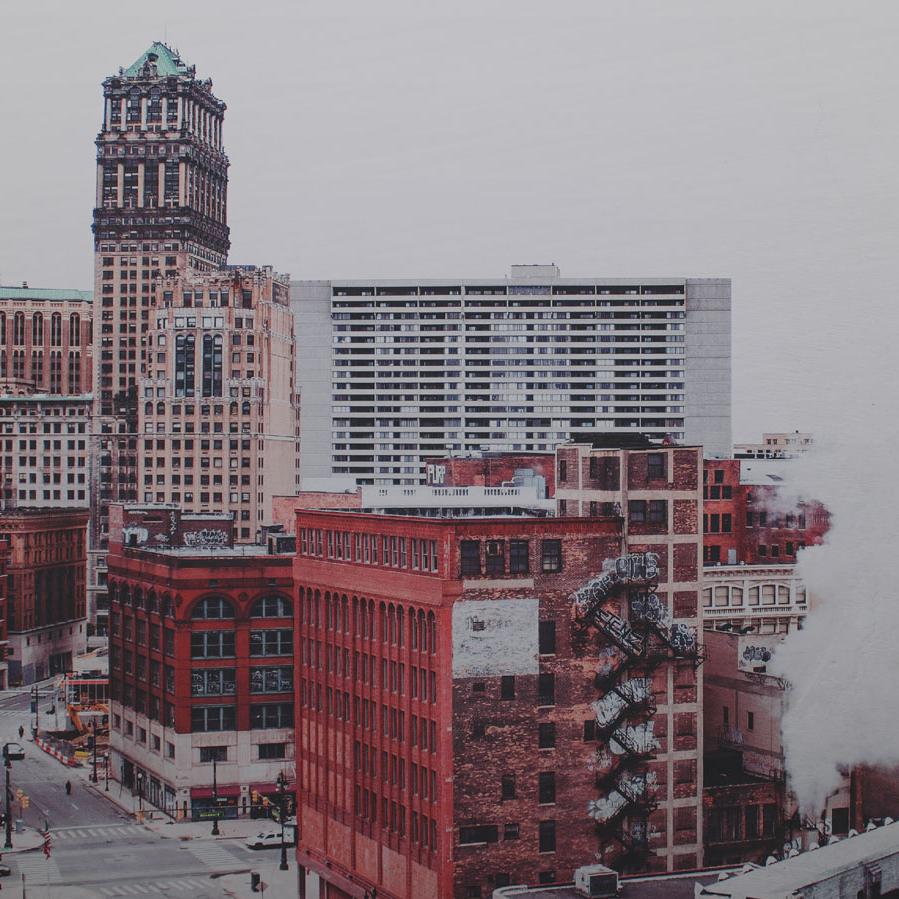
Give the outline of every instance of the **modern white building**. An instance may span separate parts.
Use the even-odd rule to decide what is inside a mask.
[[[731,285],[729,279],[641,278],[632,279],[562,278],[556,266],[512,266],[511,277],[499,279],[300,281],[290,285],[297,324],[297,381],[301,399],[301,479],[348,475],[361,484],[416,484],[424,481],[422,458],[462,451],[548,452],[580,430],[644,434],[653,439],[704,445],[707,455],[729,455],[731,446]]]

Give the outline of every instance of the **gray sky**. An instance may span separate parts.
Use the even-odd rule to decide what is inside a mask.
[[[839,379],[858,377],[858,397],[875,387],[864,352],[864,330],[896,327],[899,125],[899,3],[735,0],[586,1],[480,0],[341,2],[199,0],[135,4],[100,1],[8,3],[2,11],[0,218],[0,282],[91,288],[94,146],[102,109],[100,81],[137,58],[154,39],[168,38],[228,105],[224,137],[230,158],[229,213],[233,262],[270,263],[296,277],[503,276],[512,262],[557,262],[565,275],[725,275],[734,280],[734,438],[753,439],[763,430],[821,427],[820,395]]]

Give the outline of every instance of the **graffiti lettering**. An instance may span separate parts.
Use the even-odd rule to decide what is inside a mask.
[[[635,633],[628,623],[613,613],[603,609],[598,609],[594,619],[594,624],[603,631],[625,650],[637,654],[642,653],[644,642],[643,636]]]
[[[749,662],[753,662],[758,661],[767,663],[771,659],[772,655],[770,649],[764,646],[757,646],[751,645],[744,648],[742,655],[744,661]]]
[[[228,545],[228,535],[226,531],[219,529],[210,529],[208,528],[197,531],[185,532],[183,536],[184,545],[188,547],[207,548],[224,547]]]

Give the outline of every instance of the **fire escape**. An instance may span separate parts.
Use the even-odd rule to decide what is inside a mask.
[[[653,732],[656,707],[652,688],[653,674],[659,665],[677,659],[691,660],[697,667],[703,659],[695,632],[688,626],[672,621],[666,605],[657,597],[658,557],[652,553],[631,553],[605,563],[602,573],[579,588],[572,596],[576,617],[585,635],[592,633],[599,646],[600,666],[594,681],[600,696],[592,705],[596,718],[595,735],[602,745],[595,758],[596,785],[601,797],[588,803],[588,814],[595,822],[603,852],[620,845],[615,864],[623,870],[640,870],[649,851],[649,815],[657,806],[655,777],[648,764],[660,746]],[[612,604],[618,609],[626,598],[627,620],[605,607]]]

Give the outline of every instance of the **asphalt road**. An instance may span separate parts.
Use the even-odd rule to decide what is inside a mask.
[[[27,825],[42,828],[45,818],[49,821],[53,849],[49,860],[39,851],[8,854],[3,859],[14,871],[4,885],[18,885],[24,872],[29,899],[68,899],[73,896],[121,897],[130,896],[165,897],[172,899],[221,899],[227,895],[212,875],[252,868],[255,854],[244,848],[240,841],[184,840],[167,837],[132,822],[130,817],[102,795],[103,781],[101,776],[99,796],[78,777],[70,777],[74,788],[69,796],[64,791],[68,770],[28,740],[31,722],[29,694],[0,693],[0,742],[19,741],[18,726],[26,728],[25,759],[12,763],[10,783],[13,793],[21,788],[32,802],[23,814]],[[41,709],[48,705],[47,699],[40,702]],[[109,790],[118,789],[112,782]]]

